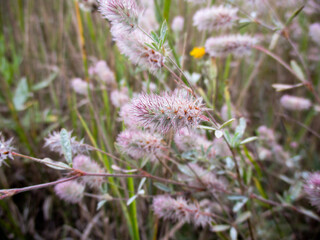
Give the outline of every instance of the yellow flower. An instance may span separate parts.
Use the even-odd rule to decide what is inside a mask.
[[[206,51],[205,53],[205,48],[203,47],[194,47],[192,51],[191,50],[190,55],[197,59],[203,58],[202,57],[205,55]]]

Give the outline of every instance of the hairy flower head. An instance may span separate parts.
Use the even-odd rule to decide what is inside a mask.
[[[201,120],[206,120],[206,117],[202,116],[203,110],[202,98],[194,99],[190,94],[184,94],[178,91],[173,93],[165,93],[161,95],[151,94],[146,94],[144,93],[135,98],[131,101],[132,107],[132,113],[139,125],[151,129],[152,131],[156,131],[166,133],[171,130],[176,131],[184,127],[191,128],[196,127]]]
[[[215,57],[224,57],[230,54],[232,54],[236,56],[237,57],[241,57],[245,55],[249,55],[251,52],[251,48],[257,43],[257,39],[253,37],[247,35],[243,35],[237,34],[239,35],[229,35],[216,37],[212,37],[206,40],[205,47],[207,54],[208,52],[210,56]]]
[[[12,152],[15,149],[11,146],[13,139],[14,138],[8,139],[10,140],[5,140],[5,139],[0,131],[0,167],[1,167],[4,160],[9,159],[7,158],[13,159]]]
[[[105,171],[95,162],[91,160],[88,156],[82,155],[77,155],[73,160],[73,168],[76,169],[89,173],[104,173]],[[83,182],[87,184],[91,187],[99,188],[103,182],[105,178],[101,177],[91,176],[85,176],[83,177],[82,178]]]
[[[127,87],[123,87],[119,90],[117,89],[112,91],[110,96],[112,104],[116,107],[120,107],[129,102],[129,98],[128,89]]]
[[[129,129],[120,133],[117,138],[117,144],[119,147],[121,152],[125,153],[131,157],[135,159],[139,159],[144,157],[148,158],[152,161],[156,161],[158,158],[162,158],[164,155],[165,145],[164,141],[160,135],[156,134],[152,134],[148,132],[135,129]]]
[[[89,71],[90,75],[97,75],[100,80],[110,85],[115,84],[115,78],[114,74],[109,67],[105,61],[101,60],[100,59],[94,66],[90,67]]]
[[[280,104],[286,109],[291,110],[301,111],[302,110],[308,110],[312,105],[311,101],[307,99],[299,97],[287,95],[283,95],[280,100]]]
[[[183,221],[188,223],[193,222],[196,226],[200,226],[204,227],[211,224],[213,220],[211,216],[210,212],[205,211],[201,211],[200,207],[194,204],[190,204],[184,199],[180,197],[176,199],[172,198],[173,197],[162,195],[158,195],[153,200],[152,207],[154,211],[157,216],[166,220]]]
[[[92,89],[93,87],[92,85],[83,80],[79,78],[75,78],[71,80],[71,86],[76,93],[83,95],[87,95],[88,93],[88,89]]]
[[[84,185],[81,184],[76,181],[68,181],[66,182],[60,183],[56,185],[54,189],[56,194],[58,195],[60,199],[64,200],[71,203],[77,203],[81,201],[84,195],[84,189],[85,189]]]
[[[216,6],[214,6],[212,7],[198,10],[195,14],[193,18],[193,25],[196,26],[199,31],[211,31],[221,29],[231,28],[236,20],[237,20],[237,13],[238,9],[234,8],[229,8],[222,6],[214,7]]]
[[[135,119],[132,115],[132,108],[131,104],[128,103],[121,106],[119,113],[119,120],[122,121],[123,121],[127,128],[135,128],[137,127],[137,123]]]
[[[171,25],[171,29],[176,32],[179,32],[183,30],[184,24],[184,18],[181,16],[176,16],[173,20]]]
[[[304,189],[311,204],[311,205],[315,206],[320,212],[320,172],[315,172],[317,173],[310,173],[308,177],[304,186]]]

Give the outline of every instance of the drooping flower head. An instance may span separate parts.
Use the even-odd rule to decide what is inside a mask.
[[[241,35],[237,34],[239,35],[230,35],[215,37],[208,38],[205,44],[206,52],[210,54],[210,56],[215,57],[224,57],[230,54],[232,54],[237,57],[241,57],[245,55],[249,55],[251,52],[252,47],[258,42],[256,38],[246,35]]]
[[[135,0],[98,0],[99,4],[99,10],[103,16],[105,18],[109,20],[110,21],[112,25],[117,25],[124,31],[130,32],[130,31],[134,30],[137,26],[139,15],[139,11]]]
[[[281,97],[280,102],[283,107],[288,110],[293,110],[299,111],[304,110],[308,110],[312,105],[311,101],[307,99],[299,97],[287,95],[285,95]]]
[[[131,157],[135,159],[139,159],[144,157],[148,158],[152,161],[156,161],[158,158],[162,158],[164,156],[166,147],[164,141],[160,135],[154,133],[152,134],[148,132],[135,129],[129,129],[120,133],[117,138],[117,144],[119,147],[121,152],[125,153]]]
[[[82,155],[77,155],[73,160],[73,168],[76,169],[89,173],[104,173],[104,170],[95,162],[91,160],[88,156]],[[89,176],[86,176],[82,177],[83,182],[87,184],[91,187],[99,188],[103,182],[104,181],[104,177]]]
[[[188,223],[193,222],[196,226],[200,226],[204,227],[211,224],[213,220],[211,216],[210,212],[205,211],[201,211],[199,207],[194,204],[190,204],[184,199],[180,197],[176,199],[172,198],[173,197],[162,195],[158,195],[153,200],[152,207],[154,211],[157,216],[166,220],[183,221]]]
[[[135,98],[131,101],[132,107],[132,113],[139,125],[159,132],[166,133],[171,130],[176,131],[184,127],[191,128],[196,127],[201,120],[206,120],[206,117],[202,116],[203,110],[202,98],[194,99],[191,95],[178,92],[172,93],[165,93],[161,95],[151,94],[146,94],[144,93]]]
[[[61,155],[63,155],[64,154],[62,149],[61,142],[60,132],[54,131],[52,134],[51,132],[47,138],[45,138],[45,142],[44,147],[49,147],[51,151],[59,153]],[[76,140],[76,137],[72,137],[72,131],[69,131],[68,133],[71,145],[73,155],[74,154],[79,154],[86,153],[90,150],[87,146],[83,144],[83,139],[79,141]]]
[[[320,172],[316,172],[314,173],[310,173],[308,177],[304,186],[304,189],[311,204],[312,205],[318,209],[320,212]]]
[[[13,159],[12,152],[15,149],[11,146],[13,139],[14,138],[8,139],[10,140],[5,140],[5,139],[0,131],[0,167],[1,167],[4,160],[9,159],[7,158]]]
[[[211,31],[221,29],[231,28],[236,20],[237,20],[237,13],[238,9],[234,8],[229,8],[222,6],[214,7],[216,6],[214,6],[212,7],[198,10],[195,14],[193,18],[193,25],[196,26],[199,31]]]
[[[85,189],[84,185],[81,184],[76,181],[68,181],[66,182],[60,183],[56,185],[54,189],[56,194],[58,195],[60,199],[64,200],[71,203],[77,203],[81,201],[84,195],[84,189]]]

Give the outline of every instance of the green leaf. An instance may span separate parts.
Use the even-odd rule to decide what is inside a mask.
[[[135,202],[135,200],[138,196],[139,195],[136,195],[132,196],[132,197],[128,199],[127,203],[126,203],[128,207],[134,200]]]
[[[229,225],[214,225],[216,226],[212,226],[210,230],[214,232],[220,232],[225,231],[231,228],[230,227]]]
[[[69,135],[67,130],[66,129],[62,129],[60,132],[60,141],[62,149],[63,152],[66,160],[70,165],[72,162],[72,149]]]
[[[96,210],[98,211],[99,210],[104,206],[107,201],[108,200],[102,200],[98,202]]]
[[[186,165],[178,164],[178,167],[180,171],[188,176],[194,176],[194,174],[192,170]]]
[[[200,125],[196,127],[198,128],[207,130],[211,130],[216,131],[217,129],[213,127],[203,126],[205,125]]]
[[[145,177],[143,178],[142,178],[138,187],[138,192],[141,190],[147,178]]]
[[[252,215],[250,211],[247,211],[243,213],[238,216],[235,222],[237,224],[239,224],[245,221],[251,217]]]
[[[22,78],[18,84],[13,97],[13,103],[16,109],[16,110],[20,111],[24,109],[25,107],[25,103],[30,95],[30,94],[27,81],[25,77],[23,78]]]
[[[38,83],[32,86],[31,89],[33,91],[37,91],[42,89],[48,87],[53,80],[57,77],[58,73],[57,71],[53,73],[47,78],[45,80]]]
[[[234,121],[236,120],[233,118],[229,120],[224,123],[220,126],[220,129],[222,129],[229,125]]]
[[[241,201],[236,203],[233,208],[233,210],[232,208],[233,212],[237,212],[247,203],[248,199],[249,198],[246,198]]]
[[[160,31],[160,39],[162,43],[163,44],[166,38],[167,34],[168,26],[167,27],[167,22],[165,19],[164,22],[162,24]]]
[[[163,191],[167,192],[171,192],[171,189],[165,185],[161,183],[157,182],[153,183],[154,186]]]
[[[242,137],[245,131],[246,127],[246,122],[245,118],[240,118],[239,123],[239,124],[236,129],[235,133],[238,133],[239,137],[239,138],[243,138]]]
[[[293,13],[287,21],[285,25],[286,26],[288,26],[297,15],[302,11],[305,6],[306,5],[303,5]]]
[[[240,142],[240,144],[244,144],[254,141],[258,139],[259,138],[254,136],[252,137],[247,138]]]
[[[156,43],[159,43],[160,41],[160,40],[158,36],[155,32],[152,31],[151,34],[151,36]]]
[[[48,158],[44,158],[46,159],[42,159],[42,162],[49,167],[57,170],[62,170],[71,169],[68,165],[62,162],[60,162],[54,161]]]
[[[303,82],[305,81],[305,77],[303,72],[301,68],[297,63],[295,60],[291,60],[290,63],[291,67],[301,81]]]

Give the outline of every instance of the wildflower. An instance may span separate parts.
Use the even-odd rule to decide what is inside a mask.
[[[105,61],[101,60],[96,63],[95,66],[94,66],[89,69],[90,75],[92,75],[96,74],[100,80],[110,85],[115,83],[115,78],[114,74],[110,69]]]
[[[104,170],[95,162],[91,160],[88,156],[82,155],[77,155],[73,160],[73,168],[76,169],[89,173],[104,173]],[[88,184],[91,187],[100,188],[101,184],[103,183],[104,179],[103,177],[89,176],[84,176],[82,179],[84,183]]]
[[[315,43],[320,44],[320,23],[312,23],[314,24],[310,25],[309,34],[311,38]]]
[[[215,152],[213,148],[212,147],[213,143],[212,142],[207,140],[206,137],[201,135],[194,131],[190,131],[186,128],[182,128],[175,134],[174,139],[175,142],[179,150],[184,151],[196,150],[196,151],[200,153],[201,153],[203,149],[205,153],[209,150],[208,156],[210,157],[214,157],[215,156]]]
[[[165,58],[163,54],[152,49],[145,44],[151,45],[152,43],[151,39],[146,36],[145,34],[138,30],[136,30],[128,34],[124,32],[115,25],[111,30],[113,36],[121,53],[128,57],[130,61],[144,68],[149,69],[153,73],[160,69],[164,66]],[[166,50],[163,51],[166,52]]]
[[[81,184],[76,181],[69,181],[61,183],[60,183],[56,185],[54,189],[56,194],[60,197],[59,198],[71,203],[79,203],[82,199],[84,195],[84,189],[85,189],[84,185]]]
[[[75,92],[82,95],[87,95],[88,93],[88,89],[92,89],[92,85],[87,83],[87,82],[79,78],[74,78],[73,80],[72,78],[71,85],[72,87]]]
[[[198,59],[202,58],[205,54],[206,52],[204,47],[194,47],[192,51],[191,50],[190,55],[197,59]]]
[[[117,143],[119,147],[121,152],[125,153],[131,157],[137,160],[144,157],[148,158],[152,161],[156,161],[158,158],[162,158],[164,155],[164,151],[165,147],[164,142],[161,136],[157,134],[152,134],[148,132],[134,129],[129,129],[120,133],[117,138]]]
[[[280,100],[280,104],[286,109],[291,110],[298,110],[296,111],[303,110],[308,110],[312,105],[311,101],[307,99],[294,96],[287,95],[283,95]]]
[[[176,199],[168,196],[162,195],[158,195],[153,200],[152,207],[154,211],[157,216],[166,220],[183,221],[188,223],[193,222],[196,226],[200,226],[204,227],[211,224],[213,220],[211,216],[210,212],[205,211],[201,211],[200,207],[194,204],[190,204],[184,199],[180,197]]]
[[[126,32],[130,32],[132,31],[137,27],[139,10],[138,9],[135,0],[98,0],[99,4],[99,10],[103,17],[107,19],[111,22],[112,25],[118,25],[122,30]]]
[[[268,143],[268,145],[272,145],[276,142],[276,138],[275,134],[273,130],[264,125],[260,126],[257,130],[260,139]]]
[[[202,98],[194,99],[190,94],[184,95],[178,92],[170,94],[165,92],[163,95],[149,94],[144,93],[135,98],[131,101],[132,107],[132,113],[139,125],[149,128],[153,131],[156,131],[166,133],[171,130],[176,131],[184,127],[192,128],[198,125],[201,120],[207,120],[207,118],[202,115],[203,109]]]
[[[312,205],[318,209],[320,212],[320,172],[315,172],[317,173],[310,173],[308,177],[304,186],[304,189],[311,204]]]
[[[226,36],[212,37],[206,40],[205,46],[206,52],[208,52],[210,56],[215,57],[224,57],[228,55],[229,54],[233,54],[237,57],[240,57],[245,55],[249,55],[251,51],[251,48],[257,43],[257,39],[253,37],[246,35],[228,35]]]
[[[132,108],[131,104],[128,103],[121,106],[119,113],[119,120],[124,122],[124,123],[128,128],[132,128],[137,126],[137,123],[131,113],[132,109]]]
[[[173,20],[171,25],[171,29],[175,32],[181,32],[183,30],[184,24],[184,18],[181,16],[176,16]]]
[[[128,89],[127,87],[122,87],[120,91],[116,89],[117,90],[112,91],[110,96],[112,104],[116,107],[120,107],[129,102]]]
[[[56,131],[52,133],[46,138],[45,137],[45,142],[44,147],[49,147],[51,151],[59,153],[61,155],[63,155],[63,149],[62,151],[60,132]],[[76,137],[72,137],[72,131],[69,131],[68,133],[70,141],[73,154],[79,154],[86,153],[90,150],[88,146],[87,146],[83,143],[83,139],[80,141],[76,141]]]
[[[0,133],[0,167],[1,167],[4,160],[9,159],[7,158],[13,159],[12,152],[15,149],[11,146],[13,139],[13,138],[10,139],[6,141],[1,132]]]
[[[214,6],[212,7],[198,10],[195,14],[193,18],[193,25],[196,26],[199,31],[211,31],[221,29],[232,28],[233,24],[237,19],[237,13],[238,9],[234,8],[227,8],[223,6],[214,7],[216,6]]]

